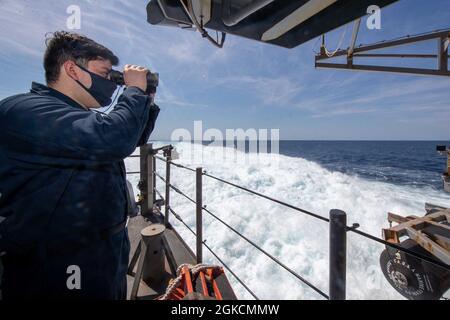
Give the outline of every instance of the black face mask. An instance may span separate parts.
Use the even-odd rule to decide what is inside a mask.
[[[117,84],[96,74],[91,72],[85,68],[79,65],[76,65],[81,69],[90,74],[92,80],[92,84],[90,88],[88,88],[81,83],[79,80],[74,80],[85,90],[98,102],[101,107],[109,106],[112,102],[111,96],[117,88]]]

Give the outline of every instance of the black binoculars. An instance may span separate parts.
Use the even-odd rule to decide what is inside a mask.
[[[155,93],[157,88],[159,84],[159,73],[153,73],[149,71],[147,74],[147,88],[146,93],[148,94]],[[116,70],[112,70],[110,74],[110,80],[117,84],[117,85],[121,86],[125,84],[123,74],[122,72]]]

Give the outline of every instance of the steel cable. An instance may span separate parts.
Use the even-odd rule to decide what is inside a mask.
[[[206,244],[206,240],[205,239],[202,243],[213,255],[236,279],[256,300],[260,300],[259,299],[247,285],[235,274],[227,264],[225,264],[221,258]],[[185,223],[181,217],[171,208],[169,208],[169,210],[175,217],[178,220],[195,236],[197,236],[195,231]]]

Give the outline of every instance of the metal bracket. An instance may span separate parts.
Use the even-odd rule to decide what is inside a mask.
[[[315,68],[327,68],[342,69],[358,71],[369,71],[390,72],[406,74],[428,75],[439,76],[450,76],[450,72],[448,68],[448,49],[450,41],[450,29],[442,30],[414,36],[407,36],[400,39],[385,41],[369,45],[362,45],[355,47],[356,38],[357,38],[360,20],[355,25],[351,42],[349,48],[344,50],[339,50],[331,57],[325,54],[322,50],[315,58]],[[367,64],[363,65],[354,63],[354,58],[375,58],[383,60],[387,58],[395,59],[402,58],[427,59],[436,59],[438,68],[434,69],[372,65]],[[405,45],[421,43],[430,40],[437,40],[438,44],[438,52],[435,54],[425,54],[419,53],[415,54],[389,53],[373,53],[373,51]],[[347,56],[347,63],[322,62],[334,58],[341,57]]]

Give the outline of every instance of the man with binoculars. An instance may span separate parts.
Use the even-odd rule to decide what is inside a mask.
[[[67,32],[56,32],[47,41],[44,63],[47,86],[33,82],[30,93],[12,96],[0,102],[0,251],[4,269],[1,286],[3,299],[126,299],[126,275],[129,253],[129,241],[126,228],[128,203],[129,199],[126,183],[124,160],[136,147],[146,143],[154,127],[159,111],[152,98],[156,89],[155,74],[140,66],[126,65],[122,74],[115,72],[114,80],[112,66],[119,64],[118,58],[107,48],[84,36]],[[118,83],[127,86],[111,113],[92,112],[93,109],[110,105]]]

